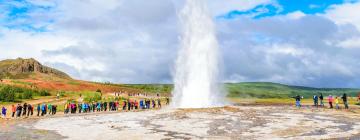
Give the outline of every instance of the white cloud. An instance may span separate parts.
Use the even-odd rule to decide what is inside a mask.
[[[360,37],[356,38],[350,38],[342,41],[337,44],[337,46],[347,48],[360,48]]]
[[[360,2],[356,2],[354,3],[347,3],[339,5],[334,5],[328,10],[327,10],[325,15],[324,16],[334,21],[338,24],[352,24],[356,26],[359,31],[360,31],[360,19],[359,12],[358,12],[360,8]]]
[[[56,5],[56,8],[45,13],[41,11],[32,13],[30,20],[36,25],[40,26],[48,23],[47,20],[53,20],[48,27],[51,31],[35,33],[15,29],[11,30],[0,28],[0,59],[22,57],[34,57],[46,64],[62,70],[77,78],[86,80],[107,81],[126,83],[156,83],[171,82],[171,71],[179,42],[179,34],[176,10],[179,6],[178,1],[161,0],[151,1],[122,0],[118,1],[112,0],[105,3],[97,0],[84,0],[80,1],[66,0],[49,3],[45,0],[31,0],[35,5]],[[303,85],[335,87],[354,87],[359,80],[360,60],[358,42],[360,34],[353,25],[359,25],[357,20],[360,16],[349,10],[342,10],[341,4],[327,11],[326,16],[312,15],[306,15],[299,11],[280,16],[255,19],[244,17],[232,20],[222,20],[216,21],[218,36],[225,62],[225,81],[237,82],[242,81],[267,81]],[[209,0],[210,11],[216,16],[226,13],[232,10],[246,10],[251,9],[261,4],[277,4],[271,0],[261,0],[257,1],[249,0],[230,0],[226,2],[222,0]],[[344,7],[351,7],[358,4],[345,4]]]
[[[290,13],[285,16],[291,19],[298,19],[303,17],[307,15],[305,14],[301,11],[297,11]]]
[[[25,32],[24,31],[4,29],[0,29],[0,32],[4,35],[0,36],[0,59],[12,58],[23,57],[34,57],[43,60],[41,56],[41,52],[44,50],[55,50],[64,47],[73,43],[74,43],[72,39],[64,36],[60,36],[50,33],[41,33],[41,34]]]

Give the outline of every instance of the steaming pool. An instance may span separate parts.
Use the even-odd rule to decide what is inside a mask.
[[[4,138],[13,139],[19,138],[34,139],[69,139],[73,140],[94,139],[145,139],[222,139],[322,139],[341,138],[360,139],[360,116],[356,113],[346,111],[322,110],[298,109],[288,106],[257,106],[253,107],[243,106],[229,106],[229,107],[198,109],[167,109],[137,112],[128,112],[105,114],[100,114],[77,116],[69,116],[52,118],[48,118],[32,122],[16,124],[16,131],[8,131],[0,130],[0,136]]]

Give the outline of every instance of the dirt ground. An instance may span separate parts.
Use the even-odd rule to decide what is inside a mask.
[[[20,122],[15,121],[3,122],[0,131],[0,137],[7,139],[69,139],[73,140],[92,139],[169,139],[260,139],[264,140],[269,139],[351,139],[355,140],[360,139],[360,111],[357,107],[350,110],[338,110],[319,108],[315,108],[310,106],[306,106],[300,109],[286,105],[244,105],[240,106],[231,106],[215,108],[195,109],[168,109],[134,112],[106,113],[56,117],[41,119],[24,120]]]

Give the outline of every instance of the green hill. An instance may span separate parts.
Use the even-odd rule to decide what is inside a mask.
[[[314,94],[319,95],[321,92],[324,96],[331,95],[340,96],[344,93],[348,94],[350,96],[357,96],[357,95],[360,91],[360,89],[342,88],[316,88],[308,87],[296,86],[292,86],[281,84],[274,83],[260,82],[251,82],[247,83],[236,83],[226,84],[226,90],[227,88],[229,94],[227,95],[230,97],[240,97],[247,98],[245,97],[267,98],[286,98],[298,95],[304,96],[306,98],[312,97]]]
[[[282,84],[265,82],[246,82],[244,83],[229,83],[225,84],[225,88],[228,93],[227,97],[252,98],[288,98],[294,96],[298,94],[307,98],[311,98],[314,94],[318,95],[322,92],[324,96],[330,95],[341,96],[344,92],[350,96],[356,96],[360,91],[360,89],[342,88],[317,88],[298,86],[291,86]],[[173,85],[167,84],[131,84],[129,85],[124,85],[128,87],[140,89],[146,92],[154,92],[165,93],[170,94],[173,88]]]

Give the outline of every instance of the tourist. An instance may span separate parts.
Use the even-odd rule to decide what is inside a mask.
[[[147,109],[150,109],[151,100],[149,99],[147,99]]]
[[[345,109],[349,109],[347,100],[347,96],[345,92],[342,97],[343,102],[345,107]]]
[[[317,107],[318,107],[318,97],[319,96],[315,95],[313,97],[314,106]]]
[[[144,109],[144,104],[142,98],[139,103],[140,105],[140,109]]]
[[[68,103],[65,103],[64,106],[64,114],[67,114],[68,108]]]
[[[123,110],[124,111],[125,111],[127,106],[127,104],[126,100],[123,100],[123,106],[122,104]]]
[[[127,102],[128,109],[130,112],[131,107],[131,103],[130,98]]]
[[[27,111],[27,103],[24,103],[23,108],[23,112],[22,116],[25,116]]]
[[[118,111],[119,105],[119,101],[116,101],[115,104],[115,111]]]
[[[74,103],[74,113],[76,114],[78,107],[76,103]]]
[[[57,111],[57,105],[52,105],[52,115],[55,115]]]
[[[152,108],[155,108],[156,106],[155,100],[153,98],[152,100]]]
[[[80,103],[77,105],[78,109],[78,113],[81,113],[82,109],[82,104]]]
[[[158,101],[158,108],[161,108],[161,100],[160,99],[156,100]]]
[[[134,110],[135,105],[134,101],[131,101],[131,110]]]
[[[52,104],[49,103],[47,106],[48,112],[50,115],[52,112]]]
[[[40,114],[40,104],[38,104],[37,107],[37,116],[41,115]]]
[[[80,112],[85,113],[86,109],[85,106],[87,105],[84,103],[82,103],[81,106],[82,111]]]
[[[333,107],[333,97],[334,96],[330,95],[328,97],[328,102],[330,106],[331,110]]]
[[[96,105],[93,101],[92,106],[92,112],[95,112],[96,108]],[[101,109],[101,105],[99,103],[100,107],[99,109]]]
[[[139,109],[138,108],[138,102],[135,100],[134,102],[135,110]]]
[[[28,109],[27,116],[28,118],[31,114],[32,117],[33,113],[33,108],[31,104],[28,104]]]
[[[18,119],[21,115],[21,114],[23,107],[19,104],[17,105],[16,114],[16,115]]]
[[[339,104],[339,99],[337,95],[335,98],[335,101],[336,109],[340,109]]]
[[[301,101],[300,103],[301,99],[301,96],[299,95],[295,95],[297,96],[291,97],[295,99],[296,103],[295,102],[296,106],[296,107],[300,108],[301,106]]]
[[[104,109],[104,111],[107,111],[107,107],[108,103],[106,101],[103,103]]]
[[[100,112],[101,108],[101,107],[100,103],[97,103],[97,110],[95,111]]]
[[[6,118],[6,114],[7,110],[3,105],[2,110],[2,114],[3,118]]]
[[[16,117],[15,116],[16,109],[15,105],[12,105],[12,118]]]
[[[45,114],[46,110],[46,106],[47,105],[43,104],[41,106],[41,116],[44,116],[46,113]]]
[[[319,97],[320,101],[320,106],[324,107],[323,99],[324,99],[322,92]]]

